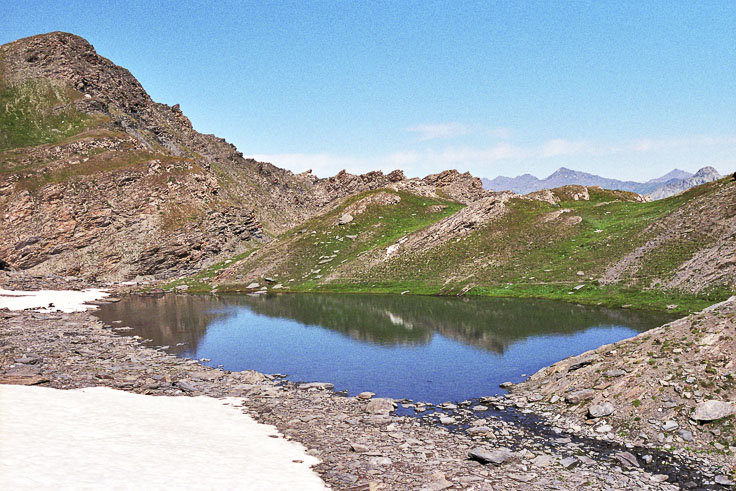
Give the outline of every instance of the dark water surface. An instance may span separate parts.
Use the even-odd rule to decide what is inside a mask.
[[[212,359],[208,364],[234,371],[252,369],[267,373],[284,373],[293,381],[333,382],[336,390],[346,390],[352,395],[369,390],[381,396],[431,402],[460,401],[499,393],[498,385],[504,381],[521,382],[523,374],[530,374],[563,358],[629,337],[672,320],[668,314],[581,306],[569,303],[537,300],[490,298],[460,298],[383,295],[296,294],[268,295],[199,296],[170,294],[160,297],[130,296],[117,303],[101,307],[95,314],[108,324],[118,320],[134,329],[125,333],[152,340],[151,346],[169,346],[167,351],[184,357]]]

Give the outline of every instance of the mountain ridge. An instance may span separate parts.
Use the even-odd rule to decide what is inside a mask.
[[[707,166],[702,168],[695,174],[678,169],[674,169],[663,176],[643,182],[617,180],[567,168],[561,167],[545,178],[541,179],[527,173],[513,178],[502,176],[492,179],[482,178],[484,188],[496,191],[509,190],[519,194],[526,194],[544,189],[550,189],[566,185],[598,186],[602,188],[634,192],[656,199],[660,199],[680,193],[693,186],[718,179],[722,176],[712,167]]]

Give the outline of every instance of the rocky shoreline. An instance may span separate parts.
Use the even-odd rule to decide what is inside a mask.
[[[298,441],[323,462],[314,468],[331,488],[360,490],[379,489],[655,489],[700,488],[727,489],[734,458],[721,455],[696,455],[682,451],[663,452],[651,445],[617,435],[602,434],[546,401],[538,391],[437,406],[373,398],[368,394],[356,398],[332,391],[330,384],[299,384],[251,371],[231,372],[204,366],[199,361],[179,358],[145,345],[142,339],[125,336],[125,325],[105,325],[89,313],[49,313],[0,311],[0,383],[35,384],[64,389],[103,386],[144,394],[242,398],[242,409],[259,421],[277,426],[284,438]],[[397,402],[423,417],[391,415]]]

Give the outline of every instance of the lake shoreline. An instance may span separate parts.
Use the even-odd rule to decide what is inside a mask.
[[[164,284],[159,288],[144,288],[137,290],[143,293],[159,291],[199,294],[240,294],[257,293],[291,294],[308,293],[333,294],[367,294],[410,295],[452,297],[456,296],[502,298],[520,298],[553,300],[576,304],[652,311],[684,315],[690,314],[729,297],[731,292],[720,292],[704,295],[697,295],[655,290],[630,290],[613,286],[603,287],[583,282],[578,284],[554,285],[513,285],[508,287],[497,285],[478,285],[468,290],[457,291],[434,287],[401,284],[380,286],[352,285],[322,285],[318,288],[286,288],[274,289],[268,284],[258,288],[248,288],[247,285],[231,284],[212,285],[198,282],[188,283],[184,280]],[[585,287],[576,289],[582,283]]]
[[[286,373],[291,381],[328,381],[353,396],[364,391],[374,392],[379,397],[405,398],[437,404],[493,395],[501,391],[499,385],[508,381],[516,383],[524,380],[523,374],[531,374],[566,357],[626,338],[675,319],[671,314],[582,306],[546,300],[475,297],[470,298],[398,295],[354,295],[307,293],[296,294],[182,295],[169,293],[145,296],[130,295],[115,303],[102,306],[93,314],[105,323],[115,326],[121,323],[133,329],[124,334],[141,336],[153,347],[167,346],[167,352],[186,357],[210,359],[206,364],[230,370],[252,369],[266,373]]]
[[[255,372],[229,372],[205,366],[194,360],[179,358],[141,344],[140,340],[114,334],[112,325],[107,328],[90,313],[42,313],[0,312],[0,329],[6,342],[0,356],[4,380],[15,371],[15,384],[25,382],[66,389],[82,387],[101,386],[150,395],[200,395],[242,398],[244,410],[259,421],[276,426],[286,438],[298,441],[323,462],[314,468],[324,480],[336,489],[348,489],[363,485],[384,489],[481,489],[485,486],[513,489],[544,489],[552,487],[675,489],[671,483],[661,482],[666,476],[624,463],[613,454],[582,454],[578,439],[589,436],[557,413],[546,410],[526,395],[488,400],[488,404],[514,406],[520,411],[529,411],[555,423],[551,435],[543,436],[501,420],[479,417],[473,407],[459,406],[454,413],[466,428],[461,433],[418,418],[390,415],[384,405],[324,390],[318,385],[302,386]],[[702,484],[711,483],[723,461],[696,457],[675,465],[683,472],[698,472],[692,477]],[[475,448],[487,457],[489,452],[502,460],[499,464],[483,464],[467,457]],[[34,352],[40,360],[16,371],[18,356]]]

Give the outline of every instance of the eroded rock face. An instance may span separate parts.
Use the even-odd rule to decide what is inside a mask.
[[[186,273],[213,262],[221,252],[238,253],[250,239],[266,238],[262,223],[272,235],[290,228],[319,212],[328,210],[346,196],[403,181],[404,177],[399,170],[386,175],[378,171],[356,177],[343,171],[333,178],[321,179],[308,173],[296,175],[271,164],[248,159],[223,139],[196,132],[178,105],[170,106],[154,102],[130,72],[98,54],[86,40],[68,33],[56,32],[23,39],[0,46],[0,72],[7,87],[45,81],[69,95],[60,108],[88,118],[87,129],[67,143],[24,148],[2,156],[16,172],[0,181],[0,224],[7,233],[0,237],[0,256],[13,267],[32,268],[36,271],[123,279],[140,275],[163,276]]]
[[[44,166],[14,175],[9,181],[15,185],[0,189],[0,224],[4,232],[0,240],[0,256],[15,268],[62,274],[113,279],[129,279],[138,276],[165,276],[173,272],[197,269],[222,252],[232,253],[250,240],[262,238],[261,226],[251,210],[218,205],[219,183],[204,167],[188,159],[162,159],[149,154],[141,143],[132,137],[121,136],[100,138],[90,137],[68,144],[25,150],[19,160],[38,158],[49,162]],[[53,173],[56,167],[66,174],[77,174],[45,185],[43,175]],[[133,156],[139,157],[138,161],[130,162]]]

